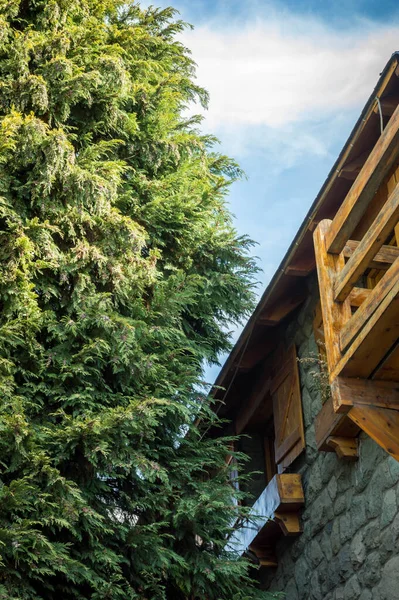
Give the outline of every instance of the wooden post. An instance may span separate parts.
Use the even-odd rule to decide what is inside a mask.
[[[346,299],[343,303],[337,303],[334,299],[334,283],[337,276],[345,265],[344,254],[334,255],[327,253],[326,237],[331,225],[331,220],[323,220],[319,224],[314,233],[314,243],[320,295],[323,319],[327,359],[330,375],[341,358],[340,341],[341,329],[351,316],[350,300]]]

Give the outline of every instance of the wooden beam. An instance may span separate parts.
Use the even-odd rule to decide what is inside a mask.
[[[337,301],[344,301],[359,278],[369,266],[371,261],[383,245],[391,231],[393,230],[399,219],[399,185],[396,185],[394,190],[354,252],[351,257],[342,270],[337,276],[334,288],[334,299]]]
[[[383,116],[392,116],[396,108],[399,104],[399,94],[390,94],[380,98],[381,109]],[[377,102],[374,108],[375,113],[379,114],[379,107]]]
[[[364,405],[354,405],[348,414],[349,418],[357,425],[378,444],[388,452],[392,456],[399,461],[399,411],[390,409]]]
[[[334,411],[337,413],[348,413],[354,405],[368,405],[399,410],[399,383],[383,380],[374,380],[342,377],[337,377],[332,383],[331,387]]]
[[[294,263],[286,267],[284,273],[287,275],[298,277],[306,277],[312,272],[314,268],[314,263],[313,265],[309,265],[297,264]]]
[[[343,326],[340,337],[340,347],[343,352],[359,333],[361,329],[372,315],[377,309],[386,296],[391,290],[399,278],[399,257],[378,283],[348,322]]]
[[[384,178],[387,174],[398,156],[399,146],[399,106],[395,111],[385,129],[375,145],[334,219],[326,240],[327,251],[337,254],[341,252],[374,196]]]
[[[351,317],[351,309],[349,299],[342,303],[335,303],[333,295],[333,283],[337,274],[342,270],[345,264],[345,260],[343,254],[337,255],[328,254],[326,244],[326,237],[331,225],[331,220],[323,220],[319,224],[314,233],[314,243],[321,303],[323,318],[327,360],[330,373],[341,359],[340,339],[339,341],[340,332],[343,326]]]
[[[383,245],[371,261],[369,265],[370,268],[377,269],[387,270],[390,266],[399,256],[399,247],[395,246]],[[353,240],[348,240],[343,250],[344,258],[351,258],[354,252],[358,247],[360,242]]]
[[[358,438],[349,438],[334,436],[330,436],[327,440],[327,444],[333,448],[340,459],[345,459],[349,461],[356,461],[358,458]]]
[[[353,288],[350,294],[349,295],[349,301],[351,306],[356,307],[360,307],[365,300],[367,300],[367,299],[372,291],[371,289],[354,287],[356,288]]]
[[[396,342],[399,336],[399,281],[398,279],[392,288],[364,326],[347,350],[335,368],[330,374],[330,381],[333,381],[340,374],[350,377],[359,377],[366,378],[370,376],[390,349]]]

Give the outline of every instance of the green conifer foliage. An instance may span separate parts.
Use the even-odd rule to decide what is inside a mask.
[[[214,140],[197,132],[198,119],[184,119],[184,108],[195,99],[205,104],[208,96],[194,83],[194,65],[187,50],[175,38],[185,25],[175,19],[173,10],[141,9],[134,3],[117,0],[0,0],[0,555],[0,598],[10,600],[112,600],[147,599],[194,600],[267,598],[253,587],[244,560],[233,560],[223,549],[237,509],[233,507],[225,464],[226,439],[208,440],[193,423],[202,409],[202,423],[215,418],[208,402],[197,394],[204,360],[212,361],[229,346],[225,325],[247,314],[252,305],[252,278],[256,268],[247,253],[249,240],[238,238],[225,205],[226,188],[240,174],[237,165],[212,150]]]

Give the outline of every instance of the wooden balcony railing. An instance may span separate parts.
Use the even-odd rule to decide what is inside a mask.
[[[316,421],[316,435],[319,447],[325,450],[335,449],[341,456],[356,457],[356,444],[352,439],[360,427],[399,460],[399,249],[397,241],[399,237],[399,170],[396,165],[399,157],[399,110],[398,106],[356,179],[334,219],[321,221],[314,233],[314,240],[327,358],[332,394],[331,400],[324,406]],[[370,286],[370,272],[377,269],[378,275]],[[355,231],[357,239],[350,239]]]

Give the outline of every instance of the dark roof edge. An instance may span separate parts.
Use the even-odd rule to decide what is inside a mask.
[[[248,320],[237,341],[231,351],[215,381],[214,386],[222,386],[225,377],[232,366],[234,360],[241,349],[245,350],[244,344],[251,333],[254,325],[259,314],[263,309],[268,299],[285,270],[294,251],[298,246],[306,231],[308,225],[314,214],[321,205],[321,201],[328,185],[333,176],[342,157],[350,145],[366,114],[374,102],[376,97],[376,92],[395,59],[399,63],[399,51],[395,51],[391,56],[380,75],[376,85],[373,90],[340,153],[304,219],[299,229],[275,273],[267,286],[250,318]]]

